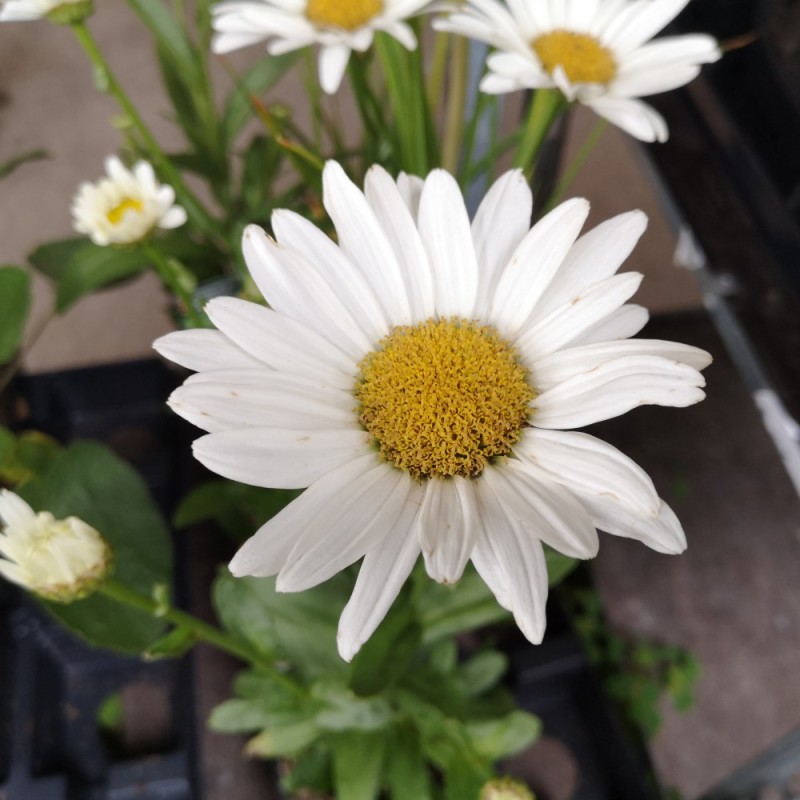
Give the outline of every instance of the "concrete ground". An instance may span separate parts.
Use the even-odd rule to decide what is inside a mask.
[[[707,323],[676,317],[653,327],[653,334],[706,346],[718,362],[709,371],[709,400],[689,410],[643,409],[603,427],[607,435],[644,465],[683,520],[689,541],[688,554],[669,559],[631,542],[605,537],[596,566],[597,580],[613,621],[624,629],[652,634],[687,646],[698,654],[703,668],[695,710],[682,716],[665,709],[665,724],[651,750],[664,785],[675,786],[688,798],[695,797],[800,723],[800,562],[798,501],[748,396]],[[119,137],[109,123],[117,111],[112,101],[92,91],[92,74],[70,32],[45,23],[0,25],[0,162],[37,146],[49,150],[50,160],[26,165],[0,184],[0,263],[23,263],[26,253],[42,242],[70,235],[69,202],[79,181],[100,177],[103,157],[115,150]],[[52,292],[43,280],[38,280],[34,320],[24,364],[29,371],[42,371],[151,355],[150,342],[170,327],[158,283],[148,276],[81,301],[65,316],[51,321]],[[672,268],[673,234],[662,214],[658,194],[647,180],[638,146],[611,128],[570,191],[591,198],[595,222],[637,206],[651,214],[652,225],[628,263],[647,274],[638,300],[657,312],[698,311],[703,301],[690,273]],[[176,144],[175,130],[162,115],[163,103],[149,41],[125,3],[103,1],[91,25],[121,79],[162,141]],[[588,115],[581,115],[573,126],[570,149],[595,122]]]

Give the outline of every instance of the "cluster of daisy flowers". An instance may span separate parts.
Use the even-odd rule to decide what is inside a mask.
[[[646,324],[647,311],[629,302],[643,276],[634,272],[616,273],[647,225],[640,211],[620,215],[579,236],[590,207],[584,199],[566,201],[530,228],[532,195],[520,171],[508,172],[491,187],[471,223],[455,179],[440,169],[423,180],[403,175],[396,182],[380,166],[371,168],[361,191],[330,161],[323,172],[324,205],[336,228],[338,245],[297,213],[280,209],[272,217],[275,240],[251,225],[242,243],[249,271],[270,308],[231,297],[211,300],[206,311],[218,330],[178,331],[156,341],[157,351],[195,372],[169,399],[173,410],[209,433],[194,442],[195,456],[217,474],[255,486],[307,489],[242,546],[229,567],[235,575],[276,576],[279,591],[307,590],[363,557],[355,589],[340,619],[339,650],[350,660],[384,617],[421,553],[431,579],[456,583],[469,560],[530,641],[542,640],[548,582],[542,544],[575,558],[591,558],[598,550],[597,528],[641,541],[662,553],[679,553],[686,547],[682,527],[642,469],[618,450],[591,435],[571,430],[650,404],[686,406],[703,399],[701,371],[711,360],[703,350],[671,342],[630,338]]]
[[[485,93],[503,93],[524,89],[556,89],[570,102],[582,103],[635,137],[647,141],[665,141],[668,135],[665,119],[638,98],[670,90],[688,83],[699,73],[701,65],[718,60],[721,52],[714,38],[701,34],[664,37],[651,41],[685,7],[689,0],[586,0],[579,2],[552,0],[468,0],[435,5],[441,12],[433,22],[435,28],[490,44],[494,49],[487,62],[488,72],[480,86]],[[215,6],[215,50],[222,53],[266,40],[269,52],[274,55],[315,44],[320,46],[319,77],[322,88],[330,94],[339,88],[351,51],[366,51],[377,31],[385,31],[411,50],[417,45],[416,38],[404,20],[432,5],[425,0],[227,0]]]

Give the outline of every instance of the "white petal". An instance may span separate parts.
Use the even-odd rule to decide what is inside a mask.
[[[195,457],[209,469],[224,477],[251,485],[275,488],[302,488],[308,486],[322,476],[364,453],[368,448],[364,432],[359,430],[297,430],[249,428],[212,433],[195,440],[193,447]]]
[[[565,555],[576,558],[586,559],[594,557],[598,550],[598,540],[595,527],[582,505],[570,492],[551,479],[545,472],[529,462],[510,459],[505,463],[488,468],[483,476],[519,531],[524,531],[530,539],[539,539]]]
[[[413,483],[404,505],[396,519],[387,531],[384,540],[367,552],[361,566],[354,590],[341,615],[337,636],[340,655],[345,661],[350,661],[379,625],[408,578],[420,553],[419,541],[413,530],[415,521],[422,503],[424,490],[420,484]]]
[[[469,219],[461,192],[454,178],[443,170],[434,170],[426,179],[420,200],[418,227],[432,266],[434,275],[436,311],[440,317],[471,317],[475,306],[478,281],[478,267],[471,235]]]
[[[346,44],[329,44],[321,47],[319,55],[319,78],[321,87],[326,94],[333,94],[338,90],[345,72],[351,51]]]
[[[479,524],[474,496],[474,488],[467,479],[456,476],[447,480],[432,479],[427,482],[424,501],[417,523],[419,539],[427,570],[431,578],[442,583],[454,583],[459,580],[470,557]]]
[[[340,165],[335,162],[327,162],[323,174],[323,202],[336,228],[340,248],[360,270],[386,312],[386,318],[391,325],[411,323],[410,307],[401,269],[393,249],[376,216],[364,195],[346,175]]]
[[[265,370],[262,379],[257,383],[250,382],[241,384],[223,380],[215,381],[188,382],[173,392],[168,402],[173,411],[199,427],[211,432],[239,428],[286,428],[292,430],[315,430],[358,429],[354,399],[351,394],[337,390],[301,376]]]
[[[278,576],[276,587],[278,591],[303,591],[328,579],[360,558],[369,550],[383,545],[386,535],[400,516],[410,493],[412,481],[408,474],[376,460],[375,465],[344,492],[339,500],[302,532]]]
[[[543,295],[536,309],[536,316],[544,316],[560,306],[571,301],[592,285],[614,275],[632,251],[647,225],[647,216],[639,210],[621,214],[598,225],[576,241],[564,259],[555,277]]]
[[[169,333],[154,341],[152,346],[162,356],[188,369],[197,371],[222,369],[232,367],[263,367],[264,363],[246,353],[219,331],[204,329],[194,329]]]
[[[0,517],[9,529],[16,528],[23,528],[28,525],[35,519],[36,515],[32,508],[20,497],[16,494],[6,489],[0,489]]]
[[[621,415],[640,405],[653,404],[678,407],[684,407],[698,402],[706,396],[699,387],[706,385],[702,375],[692,367],[654,356],[626,356],[600,365],[590,373],[578,375],[539,395],[534,402],[536,409],[533,419],[534,426],[555,429],[576,428]]]
[[[324,533],[324,520],[340,500],[363,476],[374,468],[376,460],[373,454],[369,454],[347,462],[312,484],[300,497],[293,501],[265,524],[241,547],[229,564],[230,572],[236,576],[251,575],[261,577],[275,575],[280,571],[299,537],[304,531],[317,530]]]
[[[571,343],[597,323],[608,317],[636,292],[643,277],[638,273],[624,273],[609,278],[589,288],[566,304],[558,308],[541,318],[534,314],[532,322],[519,336],[514,344],[531,366],[538,360]]]
[[[478,495],[483,527],[475,546],[472,559],[476,569],[502,606],[512,611],[517,625],[528,640],[536,644],[542,641],[546,625],[546,602],[548,590],[548,579],[546,563],[541,543],[518,526],[518,521],[509,515],[488,484],[479,478]]]
[[[302,374],[343,389],[352,388],[356,367],[354,360],[346,355],[319,334],[299,322],[265,307],[236,298],[214,298],[205,308],[212,321],[240,347],[235,348],[238,352],[247,351],[255,363],[261,362],[275,369]],[[222,364],[205,369],[223,368]],[[236,366],[233,362],[226,366]]]
[[[665,120],[654,108],[636,99],[603,95],[587,103],[594,111],[639,140],[647,142],[665,142],[668,138],[668,128]]]
[[[560,350],[537,361],[532,380],[538,391],[542,392],[579,374],[590,372],[602,363],[619,357],[635,355],[649,355],[687,364],[701,371],[711,363],[711,356],[707,352],[692,346],[661,340],[634,339],[602,342]]]
[[[532,196],[530,188],[521,170],[511,170],[494,182],[479,207],[471,227],[476,256],[479,267],[479,279],[477,293],[476,318],[485,318],[488,308],[489,299],[493,295],[500,270],[508,263],[513,252],[530,228],[532,211]]]
[[[317,268],[292,249],[280,247],[257,226],[249,225],[245,230],[243,238],[243,252],[248,268],[260,291],[276,310],[306,325],[357,361],[373,348],[374,342],[366,336],[358,321],[354,319]]]
[[[572,340],[571,346],[581,345],[618,339],[624,339],[634,336],[641,331],[649,320],[649,312],[645,307],[635,304],[625,304]]]
[[[582,199],[572,199],[561,204],[538,222],[523,239],[500,274],[490,307],[489,318],[503,333],[512,334],[521,328],[530,315],[540,297],[550,283],[573,244],[589,213],[589,202]]]
[[[604,32],[604,39],[617,51],[629,52],[650,39],[676,17],[687,4],[689,0],[636,0],[627,5],[617,18],[609,23]]]
[[[426,320],[434,315],[434,281],[431,267],[413,216],[398,186],[384,169],[376,165],[370,168],[365,179],[365,195],[379,222],[397,258],[409,303],[412,320]]]
[[[657,515],[661,503],[651,480],[643,469],[616,448],[591,435],[570,431],[552,431],[528,428],[513,450],[521,459],[536,463],[554,481],[564,486],[579,498],[601,498],[604,502],[615,503],[635,514],[650,516]]]

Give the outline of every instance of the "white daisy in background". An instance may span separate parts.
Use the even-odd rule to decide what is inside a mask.
[[[488,43],[498,50],[487,58],[488,73],[481,82],[481,89],[488,93],[504,93],[521,89],[559,89],[568,100],[580,102],[642,141],[667,141],[668,129],[663,117],[638,98],[670,90],[688,83],[699,74],[701,64],[716,61],[722,53],[713,37],[700,34],[663,37],[650,42],[687,4],[688,0],[532,0],[508,0],[508,7],[495,0],[467,0],[451,14],[434,22],[434,27]]]
[[[99,532],[75,516],[58,521],[48,512],[35,513],[29,505],[16,494],[4,489],[0,493],[0,522],[3,526],[0,537],[0,575],[50,601],[71,602],[86,596],[96,589],[109,574],[112,563],[111,550]]]
[[[158,182],[152,167],[148,162],[140,161],[129,171],[116,156],[110,156],[105,163],[107,177],[96,183],[85,182],[79,187],[72,204],[73,225],[76,231],[88,235],[94,243],[103,246],[111,244],[129,244],[141,241],[150,235],[155,228],[170,229],[183,225],[187,218],[185,210],[174,203],[175,195],[173,188]]]
[[[349,660],[382,620],[422,551],[429,575],[438,582],[457,582],[469,559],[531,642],[543,636],[548,582],[542,542],[571,557],[592,558],[599,548],[596,528],[640,540],[660,552],[679,553],[686,547],[682,528],[645,473],[621,452],[591,435],[569,431],[647,404],[686,406],[702,400],[707,353],[691,346],[656,340],[629,340],[648,320],[644,308],[626,304],[643,277],[633,272],[614,275],[647,225],[641,211],[619,215],[577,239],[590,207],[584,199],[566,201],[530,229],[531,193],[520,171],[508,172],[492,186],[471,225],[456,181],[446,171],[433,171],[420,187],[406,179],[396,184],[382,168],[372,167],[362,193],[333,162],[323,172],[324,204],[336,227],[338,245],[300,215],[280,209],[271,218],[277,242],[253,225],[245,231],[243,246],[250,273],[271,308],[232,298],[212,299],[206,310],[218,330],[179,331],[157,340],[157,351],[196,372],[169,399],[174,411],[210,433],[194,442],[195,456],[210,469],[228,478],[261,487],[309,488],[263,527],[239,551],[229,566],[234,575],[275,576],[280,591],[300,591],[318,584],[363,557],[354,592],[340,620],[339,650]]]
[[[71,22],[80,21],[91,13],[93,5],[91,0],[4,0],[0,0],[0,22],[15,21],[29,21],[44,18],[52,18],[56,21]]]
[[[316,44],[320,46],[319,61],[319,79],[324,92],[331,94],[338,90],[352,50],[362,52],[371,47],[375,32],[384,31],[398,40],[408,49],[413,50],[417,45],[416,37],[404,20],[420,11],[431,0],[228,0],[213,7],[213,25],[216,32],[212,47],[215,52],[223,53],[266,40],[269,54],[277,55]]]

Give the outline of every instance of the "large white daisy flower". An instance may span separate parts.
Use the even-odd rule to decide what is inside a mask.
[[[13,21],[30,21],[52,16],[55,20],[67,22],[78,21],[89,14],[92,9],[92,0],[4,0],[0,0],[0,22]]]
[[[159,183],[150,164],[141,160],[129,171],[116,156],[110,156],[105,163],[107,177],[96,183],[84,182],[79,188],[72,202],[73,225],[76,231],[88,235],[94,243],[103,246],[111,244],[131,244],[145,239],[155,228],[170,229],[183,225],[187,218],[185,210],[174,203],[175,195],[173,188]]]
[[[24,587],[49,600],[64,602],[72,602],[89,594],[108,576],[112,562],[111,550],[99,532],[78,518],[55,519],[49,512],[37,513],[18,495],[4,489],[0,493],[0,575],[13,582]]]
[[[224,53],[268,39],[268,52],[277,55],[315,44],[320,45],[319,64],[320,84],[326,93],[334,93],[339,87],[352,50],[362,52],[370,48],[376,31],[384,31],[400,41],[407,48],[413,50],[417,47],[416,37],[404,20],[426,6],[431,0],[228,0],[215,6],[213,23],[216,33],[212,46],[215,52]]]
[[[683,529],[642,469],[613,447],[588,434],[569,431],[647,404],[686,406],[702,400],[707,352],[666,341],[628,339],[646,323],[647,311],[626,303],[640,285],[640,273],[615,274],[646,226],[642,212],[619,215],[577,239],[590,207],[584,199],[566,201],[530,229],[531,193],[520,171],[508,172],[492,186],[471,225],[458,185],[448,173],[437,169],[424,181],[403,177],[396,184],[381,167],[370,169],[363,194],[336,163],[328,163],[323,173],[324,203],[336,227],[338,245],[301,216],[281,209],[272,218],[276,241],[251,225],[242,244],[251,275],[272,308],[232,298],[213,299],[206,308],[217,329],[169,333],[154,344],[159,353],[197,372],[172,394],[171,408],[209,433],[195,442],[194,455],[210,469],[231,479],[262,487],[309,488],[263,527],[239,551],[229,566],[234,575],[276,576],[279,591],[299,591],[314,586],[363,557],[354,592],[340,620],[339,650],[349,660],[382,620],[422,551],[429,575],[438,582],[458,582],[469,559],[530,641],[542,640],[548,583],[542,542],[573,558],[592,558],[599,547],[596,528],[640,540],[660,552],[679,553],[686,547]]]
[[[496,0],[466,0],[462,7],[434,23],[434,27],[486,42],[498,50],[487,58],[488,73],[481,82],[481,89],[488,93],[503,93],[521,89],[559,89],[569,101],[578,101],[642,141],[666,141],[669,129],[661,115],[637,98],[667,91],[688,83],[699,73],[701,64],[715,61],[722,55],[714,38],[701,34],[664,37],[649,41],[687,5],[688,0],[510,0],[507,7]]]

